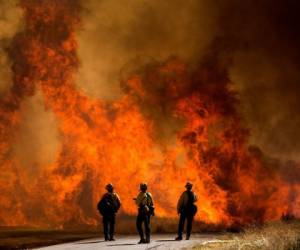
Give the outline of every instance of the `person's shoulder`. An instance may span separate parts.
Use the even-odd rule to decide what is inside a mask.
[[[137,196],[137,197],[144,196],[144,193],[143,192],[139,192]]]
[[[101,198],[102,199],[104,199],[108,197],[108,193],[103,193],[103,194]]]
[[[118,194],[115,192],[113,192],[112,195],[116,197],[118,197]]]
[[[149,192],[145,193],[150,196],[151,198],[152,196],[153,195]]]

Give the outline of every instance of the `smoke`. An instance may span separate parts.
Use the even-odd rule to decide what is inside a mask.
[[[202,60],[203,55],[207,54],[207,50],[217,48],[222,56],[231,58],[232,62],[228,66],[230,79],[233,83],[233,88],[239,92],[241,103],[240,111],[244,116],[251,131],[251,143],[259,146],[271,155],[298,160],[300,149],[300,135],[298,131],[300,120],[296,113],[300,103],[299,70],[299,19],[298,14],[299,4],[294,1],[239,1],[235,0],[223,1],[216,0],[212,1],[145,1],[132,0],[122,1],[96,1],[90,0],[82,2],[84,11],[82,15],[83,29],[78,32],[79,46],[79,56],[81,65],[77,78],[77,84],[85,93],[96,98],[107,99],[113,99],[120,96],[119,79],[123,73],[139,67],[153,61],[163,61],[173,55],[192,64]]]
[[[15,137],[16,138],[13,147],[14,154],[24,168],[25,167],[32,174],[38,170],[42,166],[46,166],[50,164],[55,160],[59,145],[59,137],[54,116],[50,111],[45,109],[42,93],[38,90],[33,97],[27,97],[22,101],[20,109],[21,117],[21,124]],[[4,96],[8,94],[10,89],[13,85],[12,74],[12,61],[18,60],[18,58],[14,58],[8,55],[12,41],[15,35],[23,30],[23,12],[18,0],[13,0],[9,1],[1,0],[0,3],[0,96]]]
[[[11,40],[14,36],[22,27],[22,14],[23,14],[21,9],[18,5],[18,1],[16,0],[7,1],[3,0],[0,0],[0,96],[7,93],[8,89],[12,86],[11,74],[10,63],[6,51],[9,45]]]
[[[300,41],[299,11],[300,7],[298,1],[262,1],[256,2],[244,0],[242,4],[237,1],[232,1],[227,6],[226,11],[227,15],[232,14],[226,25],[226,29],[231,37],[236,37],[244,46],[243,50],[237,51],[234,55],[234,65],[231,71],[231,77],[237,88],[240,94],[243,105],[243,111],[252,132],[251,143],[259,145],[264,151],[276,157],[287,159],[299,160],[300,144],[300,135],[299,130],[300,118],[297,114],[300,106],[299,98],[300,94],[300,75],[299,71],[300,61],[300,51],[298,45]]]
[[[0,44],[1,83],[0,94],[1,157],[3,174],[1,182],[3,211],[19,215],[14,223],[32,221],[31,217],[25,219],[22,207],[30,208],[27,214],[45,218],[62,224],[66,221],[92,223],[98,187],[111,179],[124,188],[119,193],[126,198],[134,194],[127,184],[136,185],[143,177],[156,188],[154,195],[166,192],[171,200],[157,202],[158,214],[169,216],[185,178],[191,179],[204,201],[201,216],[208,221],[219,222],[231,216],[246,221],[278,218],[288,205],[299,199],[297,195],[290,195],[298,190],[299,165],[292,161],[284,163],[267,157],[263,152],[286,159],[298,160],[300,147],[298,127],[300,119],[297,115],[299,104],[299,55],[298,4],[292,1],[263,1],[179,0],[166,1],[152,0],[95,0],[81,1],[81,6],[75,1],[24,1],[22,6],[26,12],[26,27],[22,33],[22,12],[15,1],[2,1]],[[33,205],[18,205],[12,210],[11,190],[18,188],[20,195],[27,194]],[[135,208],[131,200],[124,200],[125,212],[133,213]],[[53,205],[50,209],[40,196],[47,197],[54,193],[51,199]],[[250,144],[258,145],[261,149],[244,145],[248,138],[248,126],[251,132]],[[13,216],[2,215],[3,224],[12,224]],[[73,76],[79,62],[81,66],[76,76],[76,89],[73,85]],[[33,207],[51,214],[36,213]],[[81,19],[82,27],[74,32]],[[37,181],[31,184],[33,175]],[[12,71],[14,75],[12,89]]]
[[[21,106],[21,121],[18,133],[16,136],[16,140],[14,144],[14,149],[16,157],[24,168],[31,174],[37,174],[41,167],[47,167],[56,160],[60,147],[60,141],[56,118],[51,110],[46,110],[42,93],[39,90],[34,96],[25,98]]]
[[[118,97],[121,93],[119,85],[120,72],[125,71],[132,67],[137,67],[154,59],[159,61],[166,60],[169,56],[173,54],[185,59],[193,58],[195,54],[201,54],[203,50],[211,41],[215,26],[215,9],[209,1],[196,1],[192,0],[186,1],[161,1],[157,0],[151,1],[146,0],[140,1],[134,0],[118,1],[114,0],[110,1],[99,1],[90,0],[81,2],[85,11],[82,15],[83,29],[78,33],[79,47],[78,54],[81,61],[81,67],[79,71],[77,82],[79,87],[83,89],[89,95],[103,99],[110,99]]]

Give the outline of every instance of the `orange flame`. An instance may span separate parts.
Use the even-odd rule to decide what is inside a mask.
[[[80,26],[79,13],[80,7],[77,1],[49,1],[23,0],[22,5],[26,15],[26,29],[16,36],[10,52],[13,59],[14,86],[8,96],[2,98],[0,104],[1,118],[0,122],[1,134],[0,150],[1,154],[0,195],[0,223],[4,225],[19,225],[26,224],[60,226],[72,224],[84,224],[95,225],[97,221],[96,205],[106,183],[113,182],[122,200],[122,213],[133,214],[137,211],[132,199],[136,195],[139,182],[145,181],[149,183],[149,188],[153,195],[158,217],[176,217],[176,202],[187,180],[192,181],[199,198],[199,208],[198,219],[211,223],[245,223],[280,218],[282,212],[290,210],[299,215],[299,199],[297,195],[291,195],[300,191],[298,181],[291,182],[278,163],[268,161],[257,148],[247,146],[248,130],[243,127],[243,121],[236,111],[238,102],[222,67],[216,63],[214,67],[202,63],[195,71],[176,59],[171,59],[164,63],[151,65],[147,68],[136,73],[123,82],[124,96],[118,100],[111,103],[91,99],[79,91],[74,84],[74,76],[77,66],[75,30]],[[14,139],[14,132],[20,123],[19,106],[24,96],[33,95],[36,88],[40,88],[44,96],[46,107],[52,110],[57,118],[62,138],[61,147],[54,164],[45,167],[33,177],[28,175],[10,152]],[[300,168],[296,165],[292,167],[298,173]]]

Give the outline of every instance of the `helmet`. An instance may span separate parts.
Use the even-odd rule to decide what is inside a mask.
[[[187,189],[191,190],[193,186],[193,184],[189,182],[187,182],[185,186]]]
[[[109,183],[105,186],[107,187],[105,187],[108,192],[112,192],[114,188],[112,184],[113,183]]]
[[[147,183],[140,183],[140,190],[142,191],[146,191],[147,189]]]

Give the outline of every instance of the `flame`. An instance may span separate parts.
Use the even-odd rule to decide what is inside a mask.
[[[195,191],[199,197],[197,218],[209,223],[247,223],[281,218],[282,211],[293,211],[296,215],[300,215],[298,192],[300,187],[298,182],[291,183],[277,163],[266,160],[260,150],[247,145],[249,133],[236,109],[238,102],[237,94],[231,88],[223,66],[212,60],[214,65],[203,63],[193,69],[176,58],[172,58],[166,62],[153,64],[133,74],[121,83],[124,93],[120,99],[112,102],[92,99],[76,88],[74,77],[79,63],[76,54],[77,45],[75,31],[81,26],[79,16],[80,7],[78,1],[52,1],[22,0],[21,5],[25,12],[26,24],[25,30],[15,37],[10,53],[15,59],[12,67],[14,74],[14,85],[10,94],[0,99],[1,126],[0,223],[4,225],[22,225],[27,224],[58,227],[67,225],[82,224],[96,225],[97,221],[96,205],[106,183],[113,182],[122,200],[122,214],[136,214],[136,208],[132,200],[135,196],[140,182],[149,182],[149,191],[153,193],[157,217],[176,217],[176,202],[187,180],[193,182]],[[47,109],[51,110],[56,116],[61,136],[61,145],[53,164],[45,166],[33,176],[28,174],[11,152],[17,129],[21,122],[20,113],[20,105],[24,97],[33,95],[37,88],[42,91]],[[299,169],[297,164],[294,169]]]

